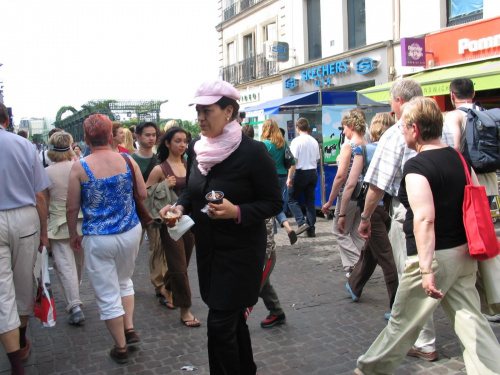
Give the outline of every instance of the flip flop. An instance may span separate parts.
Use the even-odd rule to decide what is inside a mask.
[[[195,322],[197,321],[194,315],[192,320],[183,320],[181,317],[181,322],[187,327],[191,328],[200,327],[201,325],[201,323],[199,321],[197,323],[193,324],[189,324],[187,323]]]
[[[159,301],[159,303],[169,309],[174,310],[178,308],[179,307],[174,306],[172,302],[166,301],[166,299],[164,298],[160,298]]]

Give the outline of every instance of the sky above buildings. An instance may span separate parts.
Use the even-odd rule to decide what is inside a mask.
[[[79,110],[87,101],[105,99],[128,100],[169,100],[161,108],[161,117],[194,120],[196,116],[194,108],[188,105],[197,88],[203,81],[217,78],[219,69],[216,25],[218,21],[218,0],[54,0],[3,0],[2,5],[2,21],[0,59],[0,84],[4,86],[4,103],[13,109],[14,119],[17,125],[22,117],[55,117],[58,110],[64,106],[72,106]]]

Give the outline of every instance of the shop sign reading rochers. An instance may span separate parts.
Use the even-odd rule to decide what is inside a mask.
[[[315,86],[319,87],[331,85],[331,76],[337,74],[346,72],[350,69],[351,65],[350,61],[347,58],[342,60],[336,61],[323,65],[319,65],[312,68],[301,71],[301,81],[309,81],[314,80]],[[376,61],[367,57],[359,59],[354,65],[356,74],[364,75],[369,73],[376,69]],[[285,80],[285,89],[291,90],[298,86],[298,80],[292,77]]]

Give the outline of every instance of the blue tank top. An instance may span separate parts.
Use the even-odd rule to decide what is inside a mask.
[[[81,206],[84,218],[83,219],[82,231],[84,235],[103,235],[124,233],[135,227],[139,222],[135,207],[135,203],[133,197],[133,185],[131,172],[127,164],[127,172],[125,173],[105,178],[96,179],[85,160],[81,158],[80,162],[89,178],[89,181],[81,182]]]

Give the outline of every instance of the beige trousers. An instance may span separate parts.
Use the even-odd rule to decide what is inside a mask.
[[[84,250],[76,252],[71,249],[69,239],[51,239],[50,244],[54,260],[54,264],[58,278],[62,286],[66,303],[66,312],[69,314],[74,307],[83,305],[79,295],[79,287],[81,279],[81,274],[84,263]]]
[[[340,212],[342,196],[340,193],[337,199],[337,204],[335,208],[335,216],[332,223],[332,232],[339,246],[342,264],[345,271],[347,271],[355,265],[359,259],[361,252],[361,250],[365,243],[365,240],[359,235],[358,228],[361,220],[360,217],[360,211],[356,201],[350,201],[346,212],[346,216],[344,234],[340,233],[338,229],[338,216]]]
[[[422,327],[440,303],[462,344],[463,356],[468,375],[483,375],[500,374],[500,346],[486,318],[481,314],[479,296],[475,287],[477,268],[477,262],[469,256],[468,248],[466,244],[454,248],[436,251],[432,267],[435,277],[436,288],[444,294],[443,300],[434,299],[426,295],[423,289],[419,267],[418,256],[408,257],[405,270],[400,282],[388,325],[380,334],[365,354],[358,358],[358,366],[364,374],[386,375],[393,374],[418,336]]]
[[[407,257],[406,242],[405,235],[403,229],[403,225],[406,215],[406,210],[403,205],[395,196],[392,200],[391,210],[390,214],[392,219],[391,226],[388,236],[392,246],[394,259],[399,279],[400,281],[405,269]],[[431,315],[428,321],[424,325],[420,333],[413,346],[413,348],[426,353],[432,352],[436,350],[435,343],[436,340],[433,316]]]

